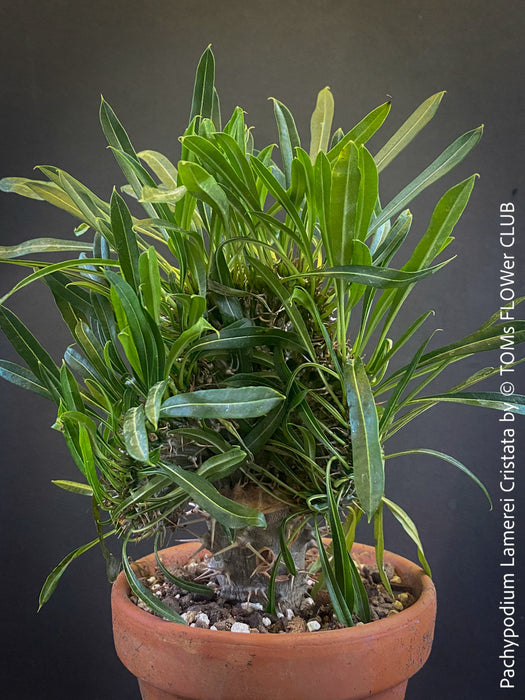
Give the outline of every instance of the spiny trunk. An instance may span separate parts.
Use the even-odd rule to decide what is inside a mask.
[[[265,604],[267,600],[268,588],[274,563],[281,550],[280,541],[280,531],[283,520],[290,514],[283,504],[257,489],[258,502],[254,504],[255,489],[251,489],[248,500],[246,492],[242,498],[237,490],[235,500],[257,507],[266,516],[267,528],[249,527],[237,531],[233,543],[218,524],[212,522],[205,543],[213,555],[209,563],[210,567],[218,572],[216,577],[224,597],[231,600],[259,602]],[[305,569],[305,554],[312,542],[312,531],[307,525],[288,547],[296,568],[296,576],[291,575],[282,561],[277,572],[275,588],[275,598],[280,608],[298,609],[307,592],[307,577]]]

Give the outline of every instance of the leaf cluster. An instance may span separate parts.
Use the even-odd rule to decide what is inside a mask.
[[[62,432],[83,481],[55,480],[57,486],[92,499],[98,539],[70,554],[48,578],[40,602],[46,601],[69,562],[99,540],[111,570],[115,564],[104,543],[111,534],[129,540],[154,535],[167,524],[176,524],[188,501],[197,505],[228,531],[265,525],[265,515],[252,505],[232,500],[224,486],[244,480],[254,484],[302,521],[326,522],[333,540],[332,552],[321,557],[322,570],[340,620],[349,625],[356,609],[366,616],[365,604],[349,553],[357,520],[363,514],[374,523],[377,557],[382,572],[383,510],[386,505],[416,544],[422,564],[428,569],[417,530],[407,513],[384,495],[385,443],[393,434],[441,400],[524,413],[524,397],[464,391],[496,371],[485,368],[448,392],[428,393],[427,387],[452,363],[498,347],[503,328],[496,317],[455,343],[427,350],[433,336],[430,332],[412,357],[392,371],[390,364],[430,317],[430,311],[394,334],[394,322],[413,287],[451,261],[440,259],[474,188],[475,174],[443,193],[422,236],[412,230],[411,200],[461,162],[481,139],[481,127],[459,136],[385,206],[380,201],[379,175],[434,116],[444,93],[428,98],[374,156],[366,145],[388,116],[390,103],[381,104],[349,130],[332,130],[334,102],[329,88],[320,91],[312,117],[309,147],[303,148],[291,111],[277,99],[272,100],[279,143],[258,148],[239,106],[223,125],[214,76],[214,58],[208,47],[198,65],[188,128],[180,138],[181,154],[176,163],[154,150],[136,151],[115,112],[103,98],[100,108],[100,124],[127,183],[106,202],[60,167],[39,166],[44,179],[3,178],[0,188],[61,208],[78,221],[72,240],[41,238],[0,249],[0,260],[31,270],[1,299],[0,326],[24,364],[0,361],[0,376],[57,403],[56,429]],[[37,280],[46,284],[73,339],[59,367],[18,317],[4,305],[11,294]],[[466,467],[442,452],[420,449],[402,453],[429,453],[457,466],[485,489]],[[56,252],[74,255],[57,263],[25,257]],[[146,595],[124,556],[127,573],[138,594]],[[525,323],[515,322],[515,343],[525,340]],[[283,539],[282,559],[289,558]]]

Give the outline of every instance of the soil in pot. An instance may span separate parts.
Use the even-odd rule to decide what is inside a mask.
[[[282,605],[275,615],[268,613],[260,602],[246,601],[230,601],[221,597],[207,564],[207,557],[191,560],[183,566],[176,567],[171,573],[178,578],[198,583],[208,581],[210,596],[193,593],[169,581],[158,568],[152,576],[147,572],[137,572],[142,583],[164,603],[181,615],[190,626],[205,629],[248,633],[273,634],[322,631],[345,628],[336,618],[326,589],[314,592],[315,576],[310,577],[308,591],[301,603],[295,610]],[[393,598],[385,589],[380,580],[379,573],[376,565],[357,564],[369,600],[371,621],[395,615],[415,602],[415,597],[410,587],[404,583],[390,564],[385,564],[385,572],[392,588]],[[130,600],[143,609],[155,615],[147,605],[132,595]],[[307,554],[307,561],[312,562],[318,558],[317,548],[312,548]],[[354,615],[354,623],[358,625],[364,622]]]

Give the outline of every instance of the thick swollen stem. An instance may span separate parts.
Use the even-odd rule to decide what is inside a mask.
[[[265,513],[267,528],[250,527],[237,531],[233,542],[216,522],[208,533],[206,546],[214,553],[209,566],[218,572],[216,577],[224,597],[231,600],[259,602],[265,604],[267,600],[268,587],[274,563],[281,550],[280,541],[280,531],[283,520],[288,516],[288,509],[280,509]],[[282,561],[277,572],[275,588],[275,597],[279,607],[298,610],[307,592],[307,577],[305,569],[305,555],[313,537],[310,528],[306,525],[288,547],[296,568],[296,576],[291,575]]]

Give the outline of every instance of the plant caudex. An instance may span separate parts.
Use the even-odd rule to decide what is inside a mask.
[[[331,131],[334,103],[328,87],[320,91],[312,118],[309,151],[303,148],[291,113],[281,101],[273,100],[279,143],[279,160],[275,161],[275,143],[258,149],[239,107],[222,126],[212,50],[206,49],[198,65],[189,125],[181,139],[181,158],[177,164],[151,149],[137,153],[111,106],[103,99],[99,110],[102,129],[128,183],[105,202],[68,173],[56,167],[40,166],[44,179],[4,178],[1,189],[54,204],[79,220],[73,240],[37,239],[0,249],[1,260],[32,269],[1,301],[0,326],[24,363],[0,362],[1,376],[58,404],[55,428],[63,433],[83,481],[56,480],[56,486],[92,498],[97,537],[65,558],[46,580],[39,602],[46,602],[70,561],[100,542],[112,578],[120,566],[105,544],[112,535],[124,539],[123,564],[133,590],[165,618],[183,621],[144,588],[126,559],[126,542],[157,535],[176,525],[190,508],[208,521],[207,545],[215,553],[211,563],[226,596],[252,595],[297,606],[305,589],[305,551],[310,541],[328,527],[333,544],[319,559],[338,619],[351,626],[353,612],[368,619],[366,596],[349,554],[357,521],[363,514],[374,524],[377,560],[382,573],[384,508],[389,510],[416,544],[421,563],[429,571],[417,530],[408,514],[384,495],[385,442],[402,427],[441,400],[524,413],[524,397],[464,391],[496,371],[488,367],[446,392],[433,393],[427,387],[449,364],[498,347],[503,329],[496,316],[472,333],[449,345],[431,348],[431,333],[413,356],[388,369],[432,312],[425,314],[391,338],[393,322],[414,285],[450,261],[435,261],[452,241],[451,234],[469,199],[475,175],[450,188],[437,203],[426,231],[412,245],[410,201],[464,159],[481,138],[481,127],[462,135],[384,207],[379,201],[378,175],[435,114],[443,93],[428,98],[374,157],[365,145],[389,114],[389,102],[377,107],[348,132]],[[11,293],[38,279],[47,285],[74,339],[59,367],[5,303]],[[454,458],[435,450],[414,449],[403,452],[432,454],[459,467],[486,492],[479,480]],[[57,263],[19,258],[53,251],[75,255]],[[525,340],[525,323],[514,322],[516,344]],[[133,198],[131,212],[124,198]]]

